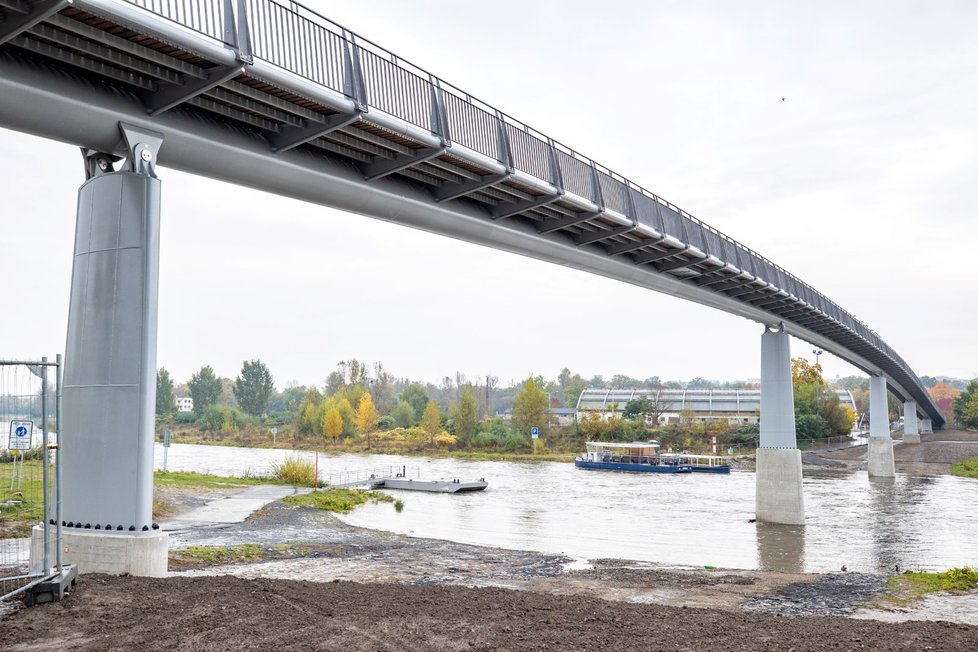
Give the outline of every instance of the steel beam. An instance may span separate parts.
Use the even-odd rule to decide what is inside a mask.
[[[70,4],[68,0],[43,0],[28,7],[13,7],[9,4],[5,5],[12,9],[6,13],[6,18],[0,25],[0,45],[4,44],[20,34],[30,29]]]
[[[644,247],[654,245],[664,240],[666,236],[659,236],[661,237],[644,240],[639,240],[627,243],[623,243],[616,245],[609,246],[606,253],[610,256],[615,256],[631,252]]]
[[[226,66],[219,65],[205,70],[205,78],[200,78],[189,75],[183,75],[179,84],[165,83],[156,84],[153,91],[144,91],[139,94],[145,105],[147,113],[152,116],[156,116],[176,106],[200,95],[240,75],[245,71],[247,64],[239,63],[238,65]]]
[[[285,151],[319,138],[356,122],[360,119],[361,114],[357,112],[352,114],[336,114],[325,117],[321,120],[305,119],[303,126],[283,126],[279,132],[268,136],[269,144],[276,153]]]
[[[632,259],[636,265],[642,265],[655,262],[661,260],[683,253],[689,249],[689,244],[680,249],[668,250],[657,252],[653,252],[632,257]]]
[[[377,157],[370,163],[362,167],[365,179],[371,181],[382,178],[441,155],[446,151],[447,147],[423,147],[415,150],[413,155],[396,154],[392,159],[384,159]]]
[[[706,259],[700,260],[688,260],[680,259],[678,260],[668,261],[654,265],[654,266],[658,272],[667,272],[701,263]]]
[[[556,195],[543,195],[530,199],[514,203],[501,204],[496,206],[491,215],[492,220],[498,220],[511,217],[525,212],[532,209],[544,206],[557,202],[563,195],[558,194]]]
[[[482,175],[478,179],[474,179],[464,182],[447,182],[438,188],[433,192],[434,198],[437,203],[454,199],[474,193],[508,180],[512,175],[508,173],[501,173],[495,174]]]
[[[538,233],[542,235],[578,224],[583,223],[601,216],[604,211],[591,211],[577,214],[572,217],[547,219],[538,226]]]
[[[599,231],[588,233],[583,233],[578,236],[575,241],[575,245],[579,247],[605,240],[609,238],[628,233],[636,229],[636,224],[616,227],[606,231]]]

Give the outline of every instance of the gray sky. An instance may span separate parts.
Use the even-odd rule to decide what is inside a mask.
[[[975,246],[978,236],[974,197],[978,181],[978,4],[967,2],[553,2],[498,0],[490,5],[433,0],[332,3],[309,1],[325,15],[657,193],[792,271],[876,329],[919,373],[978,376]],[[741,318],[603,278],[363,218],[164,169],[159,344],[158,361],[181,382],[205,363],[224,376],[236,376],[244,359],[262,358],[281,387],[291,380],[319,384],[340,359],[382,360],[393,374],[432,381],[460,370],[471,378],[493,372],[505,383],[533,372],[554,378],[564,365],[581,374],[733,379],[759,376],[759,326]],[[0,357],[39,357],[64,350],[76,190],[83,179],[81,156],[70,146],[0,130],[3,219],[0,254],[4,317],[0,322]],[[827,375],[854,373],[846,362],[824,355]],[[811,346],[795,341],[792,354],[811,356]]]

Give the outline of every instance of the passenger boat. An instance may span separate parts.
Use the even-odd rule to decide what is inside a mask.
[[[615,442],[586,442],[587,451],[574,460],[576,468],[589,469],[665,473],[690,473],[693,469],[691,463],[683,463],[679,459],[667,458],[659,453],[660,445],[655,440],[646,442],[619,443]]]
[[[717,473],[730,473],[730,464],[728,459],[720,456],[687,454],[665,453],[659,457],[669,460],[676,459],[678,463],[692,465],[692,472]]]

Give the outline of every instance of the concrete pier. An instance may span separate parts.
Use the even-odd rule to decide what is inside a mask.
[[[893,451],[893,443],[889,428],[886,378],[881,376],[872,376],[870,380],[870,433],[867,457],[869,475],[873,477],[895,477],[895,465]]]
[[[804,508],[801,458],[796,439],[789,340],[788,334],[782,330],[766,330],[762,336],[761,357],[761,393],[760,446],[757,451],[756,470],[756,517],[758,521],[795,525],[804,525]]]
[[[910,444],[920,444],[920,434],[918,429],[917,408],[915,401],[906,401],[904,404],[904,431],[903,442]]]

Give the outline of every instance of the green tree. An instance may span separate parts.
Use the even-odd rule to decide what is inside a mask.
[[[157,373],[156,388],[156,405],[155,412],[158,417],[166,417],[176,413],[176,407],[173,389],[173,383],[169,373],[165,368],[160,368]]]
[[[454,411],[455,433],[459,441],[464,445],[468,445],[471,441],[476,431],[478,423],[478,409],[476,400],[473,393],[471,384],[466,384],[463,388],[458,404]]]
[[[393,419],[396,426],[403,428],[408,428],[417,424],[417,418],[413,407],[408,402],[401,400],[394,408],[390,414]]]
[[[260,360],[244,361],[241,374],[236,378],[233,391],[235,398],[243,411],[253,416],[261,417],[265,412],[274,389],[273,379],[268,369]]]
[[[971,381],[961,393],[953,402],[953,412],[955,419],[959,424],[968,428],[978,428],[978,379]]]
[[[548,416],[549,412],[547,395],[540,387],[535,378],[531,377],[524,382],[514,398],[514,402],[512,410],[514,427],[525,437],[529,437],[532,427],[538,427],[544,435],[548,430],[549,422]]]
[[[343,421],[343,434],[347,436],[351,436],[355,434],[355,412],[350,401],[346,398],[341,398],[335,405]]]
[[[416,416],[423,414],[429,402],[429,397],[427,393],[421,385],[417,383],[411,383],[402,391],[401,399],[411,405]]]
[[[211,366],[204,366],[197,373],[193,374],[188,384],[193,404],[194,413],[200,418],[208,407],[216,403],[221,394],[222,386],[220,379],[218,379]]]
[[[428,434],[431,439],[440,434],[442,430],[441,419],[437,404],[433,400],[429,400],[424,410],[422,418],[419,426]]]

